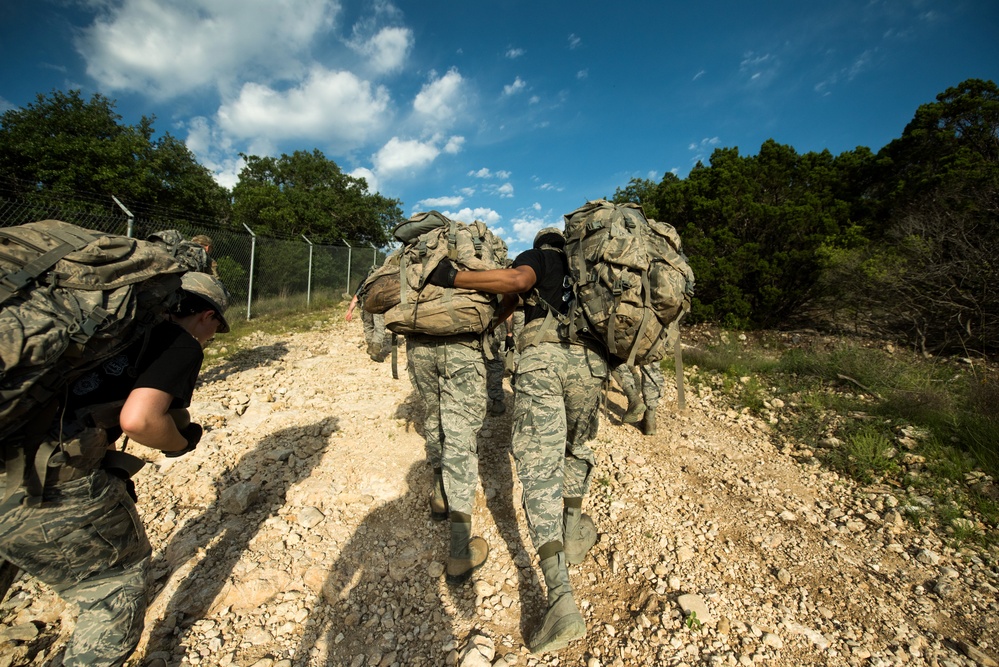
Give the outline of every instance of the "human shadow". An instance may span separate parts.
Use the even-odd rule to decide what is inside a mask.
[[[323,584],[319,599],[311,610],[293,662],[296,667],[311,665],[434,665],[443,664],[444,645],[453,640],[455,614],[465,613],[464,605],[456,604],[443,579],[442,555],[445,551],[445,525],[430,521],[425,495],[417,490],[430,488],[431,474],[425,463],[417,461],[407,472],[405,489],[402,496],[375,509],[366,515],[349,541],[344,545]]]
[[[203,384],[224,379],[229,375],[268,365],[281,359],[289,352],[287,346],[283,341],[268,345],[264,345],[238,351],[227,356],[225,361],[216,365],[203,369],[199,376],[199,383]]]
[[[164,609],[150,629],[146,655],[157,652],[175,653],[194,623],[206,616],[216,598],[227,583],[234,568],[265,522],[276,515],[285,504],[286,493],[293,485],[308,477],[321,460],[329,433],[339,429],[336,418],[332,417],[306,426],[283,429],[267,436],[214,480],[214,500],[199,514],[187,519],[149,566],[153,583],[150,598],[161,593],[171,596],[164,606],[161,600],[154,600],[149,609]],[[175,521],[183,508],[160,506],[153,520]],[[171,583],[166,577],[177,569],[189,569],[178,583]]]

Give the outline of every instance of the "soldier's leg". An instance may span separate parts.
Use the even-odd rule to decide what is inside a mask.
[[[417,337],[406,336],[407,365],[410,379],[421,398],[423,410],[423,430],[427,460],[436,473],[441,470],[443,450],[443,433],[441,426],[439,380],[437,372],[435,346],[422,343]]]
[[[95,471],[84,478],[64,483],[46,492],[46,504],[34,507],[21,506],[24,491],[16,493],[0,509],[0,555],[48,585],[68,602],[77,604],[79,611],[76,626],[63,659],[63,665],[122,665],[138,643],[143,626],[146,601],[145,581],[151,550],[133,502],[127,495],[124,482],[102,471]]]
[[[583,497],[588,490],[595,461],[594,453],[587,443],[596,436],[599,420],[599,410],[601,393],[608,374],[608,367],[601,354],[579,345],[570,346],[572,355],[568,366],[565,390],[565,405],[567,428],[563,493],[568,498]]]
[[[477,437],[484,421],[487,399],[485,369],[481,349],[460,343],[450,343],[438,347],[437,361],[440,372],[440,420],[443,433],[443,450],[442,465],[444,473],[444,483],[450,510],[471,515],[478,483],[478,468]]]
[[[550,543],[562,544],[562,480],[567,426],[563,396],[565,356],[559,345],[545,343],[527,348],[521,354],[514,404],[512,447],[518,475],[523,487],[522,501],[532,541],[536,549]]]
[[[391,353],[391,332],[385,329],[384,314],[372,314],[372,345],[377,351],[376,356],[383,360]]]
[[[641,367],[642,381],[642,390],[644,401],[648,408],[642,420],[642,432],[647,435],[652,435],[656,434],[657,416],[657,407],[661,397],[665,381],[660,362],[655,362]]]
[[[375,345],[375,330],[374,315],[362,309],[361,313],[365,339],[366,343],[366,352],[371,357],[376,357],[379,350]]]

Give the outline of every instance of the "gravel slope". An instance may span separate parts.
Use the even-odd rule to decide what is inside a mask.
[[[430,483],[413,395],[400,352],[400,379],[392,380],[389,361],[377,365],[366,357],[360,322],[323,321],[314,331],[281,337],[255,334],[252,349],[206,369],[192,411],[208,430],[195,454],[171,460],[134,446],[152,462],[137,477],[140,506],[154,550],[154,600],[146,617],[146,634],[130,665],[294,666],[303,665],[698,665],[994,665],[999,652],[999,576],[996,555],[956,549],[904,522],[901,489],[860,487],[808,462],[807,453],[774,447],[766,423],[727,408],[706,389],[688,389],[688,408],[677,415],[672,391],[660,406],[659,435],[648,437],[620,422],[624,397],[612,388],[600,425],[597,482],[585,508],[596,520],[601,537],[586,561],[569,572],[587,622],[587,637],[555,655],[532,657],[523,641],[544,612],[539,573],[522,514],[509,440],[509,414],[488,418],[479,438],[481,488],[473,522],[492,547],[489,560],[465,586],[450,589],[442,578],[448,525],[430,521],[427,502]],[[0,607],[0,665],[59,665],[59,649],[73,626],[73,612],[37,582],[22,577]]]

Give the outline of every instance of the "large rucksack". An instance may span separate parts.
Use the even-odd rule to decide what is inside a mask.
[[[145,335],[180,299],[181,276],[189,270],[205,270],[204,265],[182,263],[166,245],[84,229],[62,221],[48,220],[0,229],[0,436],[8,462],[16,459],[29,431],[40,436],[52,417],[48,412],[70,384],[84,374]]]
[[[372,272],[362,286],[365,310],[374,313],[383,313],[386,327],[397,334],[424,334],[442,336],[468,333],[479,334],[487,329],[499,304],[498,296],[461,288],[444,288],[427,283],[427,279],[442,259],[449,258],[462,270],[485,270],[508,267],[506,244],[480,221],[468,224],[450,219],[436,211],[416,214],[396,227],[392,234],[405,245],[388,256],[382,266]]]
[[[634,203],[615,204],[603,199],[590,202],[565,216],[565,251],[573,284],[576,313],[570,325],[578,332],[599,341],[613,360],[635,366],[658,362],[672,349],[678,336],[679,319],[689,311],[695,276],[681,251],[680,238],[671,225],[646,218],[641,207]]]

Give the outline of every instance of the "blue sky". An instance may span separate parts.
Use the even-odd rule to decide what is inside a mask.
[[[401,200],[405,214],[435,208],[462,220],[482,219],[507,240],[513,253],[528,247],[535,232],[590,199],[608,196],[635,177],[658,180],[669,170],[681,177],[718,147],[735,147],[750,156],[770,137],[802,153],[827,149],[836,154],[864,145],[876,151],[900,134],[918,106],[967,78],[999,79],[999,3],[995,0],[772,0],[711,2],[554,0],[416,0],[3,0],[0,9],[0,111],[26,105],[55,89],[102,93],[115,101],[126,124],[154,114],[156,130],[181,138],[223,185],[234,185],[240,166],[238,152],[271,156],[317,148],[347,172],[367,178],[371,189]]]

